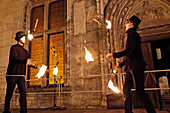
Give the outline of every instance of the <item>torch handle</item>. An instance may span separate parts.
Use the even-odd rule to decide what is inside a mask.
[[[34,33],[36,30],[36,28],[38,24],[39,19],[36,19],[35,27],[34,28]]]

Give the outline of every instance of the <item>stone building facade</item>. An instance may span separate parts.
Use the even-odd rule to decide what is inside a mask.
[[[42,50],[40,57],[36,59],[38,63],[51,66],[49,57],[54,46],[49,45],[53,42],[50,36],[57,34],[55,37],[62,33],[63,37],[63,47],[62,66],[62,80],[61,96],[58,92],[58,85],[54,84],[47,80],[51,76],[47,73],[37,84],[39,85],[30,85],[28,80],[27,98],[28,108],[46,108],[54,105],[54,96],[53,87],[57,88],[55,104],[64,106],[68,108],[86,108],[107,107],[107,94],[113,93],[107,88],[107,84],[110,79],[114,79],[115,84],[122,90],[123,79],[122,70],[120,70],[116,79],[110,75],[112,73],[114,65],[118,62],[123,60],[123,58],[118,60],[108,61],[105,59],[105,55],[109,52],[121,51],[125,46],[126,37],[124,27],[127,18],[131,17],[132,15],[136,15],[140,17],[142,21],[139,31],[142,37],[142,48],[144,53],[144,57],[149,66],[148,70],[154,69],[154,65],[151,50],[151,41],[157,40],[168,39],[170,38],[170,2],[167,0],[93,0],[0,0],[0,39],[1,43],[0,48],[0,106],[3,107],[5,97],[6,85],[5,75],[9,56],[9,50],[11,46],[16,43],[14,39],[16,32],[20,30],[33,30],[36,18],[42,18],[43,21],[39,20],[38,27],[41,26],[41,21],[44,27],[40,28],[36,30],[42,29],[34,33],[34,37],[38,40],[39,38],[41,43],[35,43],[36,47],[35,50]],[[63,3],[63,25],[53,29],[51,23],[53,20],[56,27],[55,20],[51,19],[50,13],[52,5],[50,4],[61,2]],[[19,95],[17,89],[16,90],[11,101],[11,105],[14,109],[19,107]],[[158,107],[159,103],[158,95],[156,91],[149,91],[149,95],[151,96],[155,106]],[[85,59],[85,46],[93,56],[94,60],[95,61],[87,63]],[[105,23],[105,19],[111,20],[112,27],[110,30],[106,29]],[[152,78],[148,78],[148,87],[156,87],[156,84]],[[25,48],[31,51],[30,46],[33,48],[28,39]],[[43,9],[37,11],[37,15],[32,16],[35,9],[40,7],[43,6]],[[28,68],[28,79],[30,79],[30,71]],[[95,22],[94,19],[98,20],[99,23]],[[43,16],[38,12],[43,12]],[[52,59],[53,62],[58,60]],[[137,100],[136,96],[133,100]],[[137,107],[141,107],[141,105],[137,105]]]

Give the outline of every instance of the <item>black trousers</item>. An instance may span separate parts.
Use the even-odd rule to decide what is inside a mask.
[[[19,76],[7,76],[6,79],[7,83],[7,87],[5,101],[4,109],[4,113],[9,113],[10,107],[10,103],[13,93],[14,90],[17,83],[17,85],[19,90],[20,96],[20,111],[21,109],[20,113],[27,113],[27,109],[26,96],[26,92],[25,81],[25,77]]]
[[[144,88],[144,69],[141,69],[137,67],[132,69],[131,70],[126,72],[125,83],[123,88],[123,92],[125,97],[125,113],[133,113],[132,110],[132,100],[131,89],[133,85],[135,85],[136,91],[136,93],[144,103],[144,106],[147,112],[150,113],[156,113],[156,110],[155,112],[154,107],[149,96],[148,95],[145,91]]]

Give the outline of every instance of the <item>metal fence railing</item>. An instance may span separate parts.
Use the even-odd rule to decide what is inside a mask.
[[[116,87],[117,85],[121,92],[122,93],[121,85],[123,84],[124,78],[125,73],[116,74],[111,74],[93,75],[86,76],[72,77],[63,77],[65,78],[58,77],[50,78],[50,79],[46,78],[47,81],[52,79],[53,80],[55,81],[57,78],[58,83],[50,85],[47,84],[45,87],[27,85],[27,94],[30,95],[44,95],[48,94],[55,97],[53,98],[54,100],[57,96],[59,107],[61,104],[61,100],[62,102],[61,96],[63,96],[65,94],[73,94],[84,93],[82,94],[88,93],[86,94],[93,93],[101,93],[98,95],[106,95],[111,94],[114,92],[108,88],[108,86],[109,80],[113,80],[112,81]],[[165,69],[167,70],[153,70],[145,71],[146,76],[145,77],[145,85],[149,79],[150,81],[149,77],[152,77],[153,81],[155,81],[155,85],[156,84],[159,84],[155,77],[157,75],[153,75],[156,73],[165,72],[167,73],[170,72],[170,69]],[[166,90],[170,90],[170,88],[168,87],[164,88],[156,87],[148,87],[144,89],[147,90]],[[35,79],[27,80],[27,83],[37,81],[43,81],[44,78],[39,78],[41,79]],[[64,80],[67,80],[67,84],[62,83],[60,82]],[[132,91],[135,91],[135,89],[132,89]],[[15,91],[17,95],[18,91]],[[54,102],[55,104],[55,99]],[[160,85],[156,85],[158,86]],[[76,86],[77,85],[79,86]]]
[[[60,81],[59,83],[52,85],[54,86],[47,85],[46,87],[34,86],[29,86],[28,88],[29,94],[41,93],[43,94],[52,93],[52,88],[57,87],[58,91],[60,88],[60,93],[78,93],[93,92],[99,93],[99,92],[103,94],[111,93],[111,90],[107,87],[109,80],[113,80],[113,83],[121,89],[119,90],[122,90],[120,85],[123,84],[124,79],[124,75],[127,73],[121,73],[121,75],[117,75],[111,76],[114,74],[108,74],[96,75],[92,75],[80,77],[72,77],[56,78],[56,77],[48,79],[47,78],[44,80],[57,79],[59,81]],[[101,88],[96,89],[94,88],[89,88],[94,90],[77,90],[66,88],[66,90],[63,90],[64,87],[71,87],[71,85],[67,84],[68,85],[63,85],[63,83],[61,84],[61,80],[63,80],[63,79],[68,81],[72,81],[74,78],[74,81],[78,80],[82,80],[83,83],[83,80],[87,80],[88,82],[88,79],[96,79],[97,77],[97,80],[100,80],[101,85]],[[166,69],[164,70],[153,70],[145,71],[146,76],[145,81],[145,86],[148,81],[148,77],[151,76],[155,83],[159,86],[159,84],[155,77],[154,73],[165,72],[170,72],[170,69]],[[151,90],[170,89],[170,88],[162,88],[154,87],[156,88],[151,87],[151,88],[148,87],[144,89],[147,90]],[[33,79],[31,80],[27,80],[27,82],[36,81],[41,80],[42,82],[42,79]],[[123,79],[119,79],[120,76]],[[118,82],[122,82],[121,84]],[[132,91],[134,90],[136,89],[132,89]],[[91,86],[93,87],[93,85]],[[83,85],[82,87],[84,87]],[[58,93],[57,91],[56,93]]]

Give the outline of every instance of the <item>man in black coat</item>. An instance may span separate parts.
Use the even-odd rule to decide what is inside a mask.
[[[125,113],[133,113],[132,110],[132,100],[131,89],[133,85],[135,86],[136,90],[136,94],[141,98],[144,103],[144,106],[147,112],[150,113],[156,113],[156,112],[150,98],[144,89],[144,77],[145,65],[146,65],[144,60],[143,57],[141,49],[141,38],[139,34],[136,31],[141,21],[138,17],[134,15],[126,22],[129,22],[125,25],[126,29],[127,36],[126,49],[120,52],[114,53],[108,53],[106,56],[107,59],[111,59],[115,58],[126,57],[124,62],[120,63],[119,67],[120,66],[121,68],[124,64],[126,73],[125,81],[123,89],[123,91],[125,99]]]
[[[5,100],[4,111],[3,113],[12,113],[8,110],[10,110],[10,101],[13,94],[13,92],[15,88],[16,84],[17,84],[19,90],[20,96],[20,113],[27,113],[26,93],[25,79],[26,69],[26,65],[28,65],[35,68],[39,69],[39,66],[35,65],[35,64],[31,58],[30,60],[30,56],[28,51],[23,47],[25,43],[26,35],[24,31],[20,31],[16,33],[15,41],[16,39],[17,43],[18,44],[13,45],[10,49],[9,63],[8,66],[6,75],[7,87]]]

